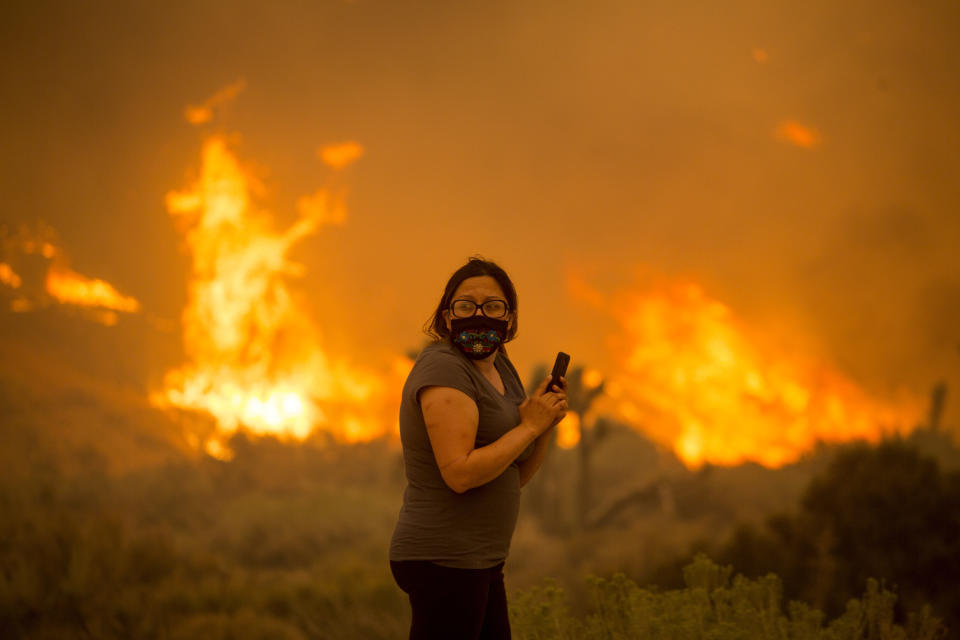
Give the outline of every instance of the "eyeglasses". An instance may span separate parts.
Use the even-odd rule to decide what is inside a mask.
[[[450,311],[454,317],[465,318],[474,316],[478,307],[482,310],[483,315],[490,318],[500,318],[506,315],[509,309],[508,305],[504,300],[494,299],[486,301],[479,305],[472,300],[462,299],[452,301],[450,307]]]

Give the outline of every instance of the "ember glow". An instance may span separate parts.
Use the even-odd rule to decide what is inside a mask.
[[[165,375],[164,390],[151,397],[156,404],[209,413],[216,419],[218,432],[197,441],[209,454],[222,458],[230,455],[224,438],[242,426],[253,432],[303,440],[318,426],[343,441],[359,441],[384,433],[383,423],[376,413],[384,387],[383,379],[334,361],[321,346],[320,332],[287,280],[304,274],[303,268],[285,257],[292,245],[331,222],[343,223],[345,208],[339,198],[322,189],[298,202],[299,219],[286,231],[274,231],[270,214],[253,202],[264,190],[241,166],[224,137],[213,136],[203,144],[201,177],[186,189],[167,194],[167,209],[184,232],[193,263],[188,305],[182,315],[184,348],[189,362]]]
[[[12,288],[16,288],[20,287],[22,280],[13,270],[8,264],[0,262],[0,282]]]
[[[821,141],[821,136],[815,129],[805,126],[793,120],[787,120],[780,123],[776,129],[774,134],[777,139],[792,145],[807,149],[813,149],[820,145]]]
[[[575,411],[568,411],[564,417],[556,427],[557,432],[556,439],[558,446],[567,449],[575,447],[580,442],[581,418]]]
[[[213,120],[215,109],[233,100],[241,92],[246,88],[246,84],[245,80],[241,79],[236,82],[220,90],[208,99],[202,104],[197,106],[193,105],[187,107],[184,113],[186,120],[192,124],[197,125],[208,123]]]
[[[364,151],[363,146],[352,141],[342,143],[323,147],[318,150],[318,155],[325,164],[335,169],[341,169],[352,163],[361,157]]]
[[[826,364],[796,353],[781,353],[760,347],[727,306],[711,298],[695,283],[670,284],[651,291],[634,291],[621,295],[613,305],[622,329],[610,341],[619,357],[616,370],[605,379],[606,410],[670,447],[692,468],[708,463],[731,465],[751,460],[772,467],[792,462],[820,442],[834,442],[855,439],[878,440],[885,434],[912,430],[922,415],[922,403],[913,398],[889,404],[874,400],[854,382]],[[569,435],[560,440],[560,445],[577,442]]]

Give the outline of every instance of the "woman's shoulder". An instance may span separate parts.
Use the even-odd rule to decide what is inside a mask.
[[[437,340],[427,345],[422,349],[417,358],[417,362],[427,359],[448,359],[460,356],[449,341]]]
[[[469,361],[450,344],[439,341],[428,345],[421,350],[407,379],[404,392],[417,396],[422,388],[429,386],[449,386],[460,390],[472,397],[476,397],[478,385],[475,376],[479,375]]]
[[[436,341],[425,346],[418,355],[413,367],[415,371],[421,369],[433,369],[437,368],[450,369],[470,370],[470,362],[447,341]]]

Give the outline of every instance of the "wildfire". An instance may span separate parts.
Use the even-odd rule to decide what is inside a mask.
[[[605,403],[614,415],[669,446],[692,468],[704,463],[735,464],[749,460],[773,467],[793,461],[820,441],[827,442],[860,438],[875,442],[889,430],[905,431],[915,425],[921,414],[919,403],[910,399],[885,404],[870,397],[857,384],[825,364],[794,352],[786,353],[760,347],[726,305],[709,297],[696,283],[668,285],[657,290],[623,294],[611,307],[621,310],[617,317],[622,329],[610,340],[620,357],[615,371],[605,379]]]
[[[95,306],[107,309],[131,313],[139,310],[140,306],[137,300],[131,297],[122,295],[108,282],[98,279],[88,278],[65,267],[52,266],[47,273],[46,286],[48,293],[61,302],[85,306]]]
[[[5,261],[0,262],[0,283],[18,291],[11,303],[11,310],[23,312],[46,306],[52,302],[88,309],[92,318],[104,324],[111,325],[117,322],[117,312],[132,313],[140,311],[140,304],[135,298],[121,294],[112,284],[101,279],[92,278],[79,273],[70,268],[65,252],[57,246],[56,235],[51,228],[41,225],[36,233],[23,225],[15,234],[9,234],[5,228],[0,229],[0,235]],[[36,281],[23,275],[10,263],[22,262],[29,272],[42,271],[42,276]]]
[[[302,266],[289,261],[286,255],[293,244],[313,233],[323,224],[342,223],[346,215],[342,199],[322,189],[298,202],[299,219],[286,231],[274,231],[270,214],[254,204],[253,196],[264,190],[242,167],[222,136],[212,136],[203,144],[200,178],[185,190],[167,194],[167,209],[184,231],[193,262],[188,304],[182,315],[184,348],[189,362],[165,375],[164,390],[151,396],[154,403],[207,412],[216,418],[218,431],[200,443],[212,456],[230,457],[224,438],[242,426],[253,432],[303,440],[318,426],[343,441],[367,440],[386,431],[378,409],[384,380],[332,360],[321,347],[319,332],[287,280],[305,273]]]

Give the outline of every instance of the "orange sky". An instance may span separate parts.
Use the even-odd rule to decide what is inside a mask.
[[[522,374],[563,347],[577,362],[602,367],[616,358],[605,340],[614,323],[566,288],[572,272],[606,295],[633,285],[638,273],[691,277],[748,322],[812,342],[855,379],[880,392],[906,384],[922,391],[945,376],[960,390],[960,179],[960,43],[960,6],[948,0],[895,7],[816,1],[788,10],[760,1],[724,3],[723,9],[682,2],[355,2],[272,5],[250,2],[135,7],[119,2],[81,8],[57,2],[15,2],[0,26],[1,222],[44,221],[57,230],[76,270],[110,282],[156,315],[176,320],[185,302],[188,259],[164,206],[164,195],[196,170],[203,132],[239,133],[235,149],[267,186],[264,203],[289,225],[298,201],[330,175],[316,151],[321,145],[357,140],[365,152],[340,178],[350,187],[348,220],[301,242],[291,254],[308,268],[298,285],[307,295],[325,341],[363,364],[420,345],[420,329],[450,272],[474,252],[499,261],[515,276],[522,302],[520,337],[511,350]],[[182,112],[242,78],[246,87],[204,129],[188,126]],[[157,370],[180,363],[183,354],[164,354]]]

